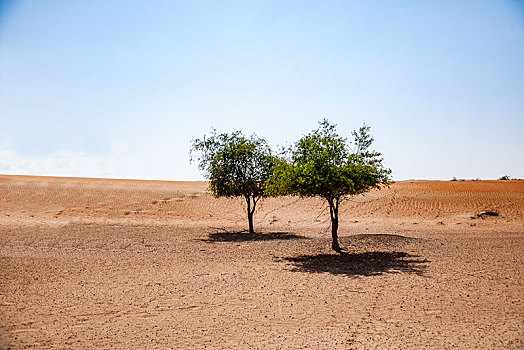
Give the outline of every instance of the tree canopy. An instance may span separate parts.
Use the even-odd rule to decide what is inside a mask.
[[[317,196],[326,199],[329,205],[332,230],[332,249],[340,253],[341,251],[338,241],[338,215],[341,202],[348,198],[388,183],[391,170],[386,168],[382,164],[381,153],[371,150],[373,139],[370,134],[370,126],[364,125],[352,133],[353,142],[349,142],[336,132],[336,127],[325,119],[319,123],[319,127],[303,137],[293,145],[281,159],[267,183],[268,192],[277,195],[294,195],[304,197],[310,197]]]
[[[242,197],[246,200],[249,229],[250,234],[254,232],[253,217],[258,201],[262,198],[268,196],[265,183],[272,173],[275,160],[266,141],[254,135],[247,137],[240,132],[217,134],[214,129],[210,136],[192,141],[191,160],[198,162],[199,168],[209,180],[209,190],[216,197]]]

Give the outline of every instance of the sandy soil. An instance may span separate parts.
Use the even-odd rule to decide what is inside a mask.
[[[7,176],[0,176],[0,348],[98,349],[103,348],[265,348],[274,349],[431,348],[486,348],[517,349],[524,348],[524,181],[400,182],[380,191],[374,191],[345,203],[341,215],[341,244],[350,253],[341,257],[330,251],[328,213],[322,201],[314,199],[281,198],[263,201],[255,215],[256,235],[241,233],[246,224],[241,199],[215,199],[205,193],[206,183]],[[501,216],[483,218],[475,216],[485,210],[497,211]]]

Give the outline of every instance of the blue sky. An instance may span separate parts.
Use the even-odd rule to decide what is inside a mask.
[[[289,144],[316,127],[319,120],[325,117],[338,125],[339,134],[347,135],[364,122],[371,124],[376,149],[381,152],[395,179],[497,178],[505,174],[524,179],[524,1],[182,1],[12,1],[0,0],[0,174],[19,174],[181,180],[203,180],[195,164],[189,164],[190,140],[204,136],[213,127],[222,132],[241,130],[267,138],[273,146]]]

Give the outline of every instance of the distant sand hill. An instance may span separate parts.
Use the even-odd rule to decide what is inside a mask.
[[[206,192],[207,182],[195,182],[126,180],[21,176],[0,175],[0,197],[2,201],[0,220],[16,220],[29,223],[37,220],[56,221],[79,220],[112,221],[163,222],[167,223],[180,221],[197,225],[239,229],[246,223],[242,199],[216,199]],[[355,220],[362,220],[371,225],[387,219],[388,223],[400,221],[405,224],[416,223],[488,224],[486,220],[470,220],[484,211],[495,211],[501,215],[488,221],[506,225],[521,224],[524,220],[524,180],[503,181],[415,181],[397,182],[381,190],[375,190],[353,198],[343,204],[341,211],[341,233],[348,231]],[[284,230],[303,229],[319,230],[329,224],[329,215],[323,199],[271,198],[263,201],[255,214],[255,222],[258,229],[271,230],[277,227]]]

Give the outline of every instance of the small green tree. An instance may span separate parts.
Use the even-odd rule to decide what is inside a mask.
[[[198,161],[199,167],[209,180],[209,191],[216,197],[242,197],[246,200],[249,229],[249,233],[254,233],[253,218],[256,206],[260,199],[267,196],[265,184],[272,172],[275,160],[266,141],[254,135],[246,137],[239,131],[228,134],[218,134],[213,130],[210,137],[206,137],[192,141],[191,156],[191,161]]]
[[[322,197],[329,203],[332,239],[332,249],[337,252],[341,252],[338,240],[338,221],[340,204],[349,197],[360,194],[373,188],[380,188],[381,185],[388,184],[391,170],[383,168],[381,154],[371,150],[373,139],[370,135],[370,127],[365,125],[352,133],[354,140],[351,147],[346,138],[339,136],[336,131],[336,127],[325,119],[319,123],[319,128],[304,136],[289,149],[279,162],[267,184],[268,189],[272,194],[285,195],[295,195],[303,197]]]

